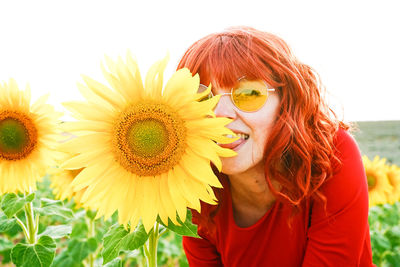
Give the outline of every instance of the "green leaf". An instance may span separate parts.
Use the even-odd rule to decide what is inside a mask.
[[[3,212],[0,212],[0,233],[9,231],[9,230],[17,224],[15,218],[9,219],[5,215]]]
[[[1,204],[1,208],[4,212],[8,218],[11,218],[16,214],[24,207],[25,203],[29,203],[29,202],[33,201],[35,194],[34,192],[26,197],[20,197],[14,193],[8,193],[3,196]]]
[[[113,260],[102,266],[105,267],[122,267],[122,262],[120,258],[118,257]]]
[[[168,219],[168,226],[164,225],[159,219],[160,223],[170,230],[180,235],[194,237],[200,238],[199,237],[197,233],[197,225],[193,224],[192,221],[192,215],[190,210],[188,210],[186,219],[184,223],[181,221],[179,217],[177,217],[177,221],[182,225],[174,225],[170,219]]]
[[[0,251],[1,264],[2,263],[10,263],[11,261],[11,248],[9,249],[7,249],[3,251]]]
[[[381,235],[377,235],[373,237],[374,248],[380,252],[388,251],[391,250],[391,244],[390,242],[385,236]]]
[[[68,235],[71,234],[72,230],[72,227],[69,225],[59,225],[55,226],[49,226],[38,236],[47,235],[53,238],[54,239],[58,239]]]
[[[400,255],[392,252],[388,252],[384,254],[383,258],[383,262],[389,263],[389,266],[392,267],[400,267]]]
[[[29,195],[25,197],[25,201],[28,202],[32,202],[35,198],[35,193],[33,193],[29,194]]]
[[[64,207],[63,202],[59,200],[55,200],[43,198],[42,200],[41,198],[41,207],[36,209],[40,214],[41,215],[57,215],[67,219],[71,219],[75,217],[71,209]]]
[[[8,239],[0,238],[0,251],[3,251],[13,248],[14,244],[9,240]]]
[[[98,244],[97,240],[95,239],[97,238],[92,237],[87,240],[88,246],[89,251],[91,252],[95,252],[97,248]]]
[[[86,214],[88,217],[89,218],[92,220],[94,220],[96,216],[97,212],[97,211],[88,210],[87,209]]]
[[[131,234],[121,225],[116,224],[112,226],[110,230],[105,234],[103,240],[104,248],[102,252],[103,260],[103,264],[107,263],[116,258],[121,250],[133,250],[138,248],[144,245],[147,240],[149,236],[146,232],[141,222]]]
[[[55,254],[56,245],[54,241],[51,237],[47,236],[43,236],[39,238],[37,243],[33,245],[31,244],[23,244],[19,243],[13,248],[11,253],[12,261],[19,267],[46,267],[50,266],[54,258]]]
[[[73,226],[71,236],[73,238],[86,238],[88,234],[88,227],[86,223],[82,222],[78,222]]]
[[[76,239],[71,239],[68,243],[68,252],[75,262],[81,262],[88,256],[90,252],[89,250],[89,246],[87,242]]]
[[[84,267],[83,263],[79,262],[76,262],[70,255],[67,250],[65,250],[60,253],[60,254],[56,256],[52,265],[52,267],[66,267],[64,266],[73,267]]]
[[[64,203],[60,200],[57,200],[45,198],[42,198],[41,201],[41,207],[51,206],[55,205],[62,206],[63,204]]]
[[[400,246],[400,225],[398,225],[390,228],[386,231],[384,235],[386,236],[391,243],[393,247],[398,246]]]

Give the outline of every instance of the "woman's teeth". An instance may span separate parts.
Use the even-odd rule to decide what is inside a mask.
[[[225,135],[226,137],[231,138],[240,137],[238,138],[246,140],[250,137],[248,136],[250,135],[242,133],[238,133],[235,135],[228,135],[230,134]]]
[[[250,137],[249,136],[248,134],[241,133],[237,133],[237,136],[242,139],[246,140]]]

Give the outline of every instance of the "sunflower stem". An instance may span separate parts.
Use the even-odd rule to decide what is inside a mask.
[[[165,229],[161,230],[158,236],[158,238],[160,238],[165,234],[168,232],[168,228],[163,228]]]
[[[146,245],[145,247],[145,253],[147,257],[148,267],[156,267],[157,265],[157,248],[159,236],[159,224],[157,221],[155,225],[150,233],[150,235],[148,241],[148,251]]]
[[[144,244],[143,248],[144,246],[144,249],[145,257],[148,264],[148,259],[150,258],[150,254],[148,249],[147,244]]]
[[[36,242],[37,228],[39,228],[35,225],[35,221],[38,222],[38,214],[35,220],[32,201],[28,203],[26,203],[24,207],[25,211],[26,221],[27,219],[27,225],[28,235],[27,237],[29,244],[35,244]]]
[[[90,218],[88,235],[89,238],[95,237],[95,220]],[[90,253],[88,259],[89,266],[92,267],[94,266],[95,257],[94,253]]]
[[[18,224],[22,229],[27,240],[29,240],[29,236],[28,231],[26,227],[22,221],[15,215],[14,216],[14,217],[16,220]]]

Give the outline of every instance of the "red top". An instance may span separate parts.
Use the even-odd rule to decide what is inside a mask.
[[[281,267],[290,266],[373,266],[368,221],[368,191],[365,173],[359,150],[353,138],[345,130],[340,130],[335,143],[338,150],[337,155],[343,164],[335,169],[334,176],[320,188],[327,200],[325,213],[323,204],[317,201],[309,200],[304,201],[301,212],[294,216],[291,227],[287,223],[292,210],[291,205],[276,201],[263,217],[252,226],[243,228],[237,226],[233,218],[231,194],[228,186],[224,186],[224,194],[220,209],[214,218],[215,226],[215,231],[211,231],[194,216],[194,223],[198,224],[198,233],[202,238],[183,237],[183,246],[190,266],[227,266],[231,267],[242,266],[277,266]],[[201,214],[206,214],[210,206],[203,205]]]

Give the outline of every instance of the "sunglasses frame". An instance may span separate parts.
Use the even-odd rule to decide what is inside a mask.
[[[234,87],[232,87],[229,93],[227,93],[217,94],[221,96],[230,95],[230,97],[231,101],[236,108],[243,112],[250,113],[255,112],[259,110],[264,106],[267,101],[269,96],[268,92],[272,92],[277,91],[273,88],[268,88],[267,83],[266,85],[265,81],[261,81],[264,83],[267,90],[267,97],[264,103],[257,109],[253,111],[248,111],[244,110],[239,107],[238,107],[233,98],[233,93]],[[199,84],[199,87],[203,87],[205,90],[202,91],[204,91],[208,88],[208,87],[202,84]],[[215,96],[212,92],[211,90],[209,96],[213,97]],[[245,77],[241,77],[238,81],[239,82],[244,79],[245,79]]]

